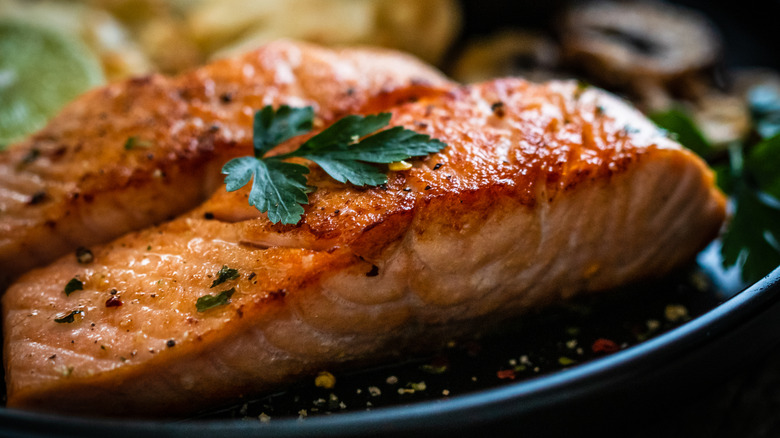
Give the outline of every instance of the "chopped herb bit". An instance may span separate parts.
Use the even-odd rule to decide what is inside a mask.
[[[57,323],[71,323],[75,322],[78,316],[83,316],[84,311],[80,310],[74,310],[69,313],[68,314],[61,317],[56,318],[53,320]]]
[[[204,311],[230,303],[230,298],[235,292],[235,287],[227,290],[223,291],[216,295],[211,295],[209,294],[199,297],[196,303],[196,307],[198,312],[204,312]]]
[[[237,269],[232,269],[225,265],[219,270],[217,279],[214,280],[209,288],[212,288],[229,280],[234,280],[239,278],[239,273]]]
[[[84,283],[76,277],[74,277],[65,285],[64,289],[64,293],[68,296],[72,293],[79,290],[83,290]]]
[[[40,155],[40,150],[37,148],[33,148],[23,157],[22,162],[24,164],[29,164],[35,161]],[[0,147],[0,151],[4,148]]]
[[[130,136],[126,141],[124,145],[124,150],[131,150],[137,148],[147,148],[152,146],[152,143],[148,141],[142,140],[135,136]]]
[[[577,362],[576,361],[567,357],[563,356],[562,356],[558,358],[558,360],[559,364],[563,366],[568,366],[573,364]]]
[[[425,381],[421,381],[419,382],[410,382],[406,384],[407,388],[411,389],[414,391],[424,391],[428,388]]]
[[[423,371],[430,374],[442,374],[448,370],[448,364],[424,364],[419,368]]]
[[[89,249],[82,247],[78,247],[75,254],[78,264],[87,264],[91,263],[94,259],[93,253]]]
[[[391,163],[439,151],[446,146],[443,142],[401,127],[396,127],[376,132],[388,125],[391,117],[389,113],[365,116],[351,115],[343,118],[305,142],[296,151],[274,156],[266,156],[271,149],[290,138],[309,132],[313,128],[314,112],[312,107],[294,108],[284,105],[275,110],[270,105],[255,113],[254,124],[254,156],[235,158],[225,164],[222,170],[228,191],[235,191],[252,182],[248,202],[262,212],[267,212],[269,220],[275,223],[296,224],[304,213],[302,205],[308,204],[308,193],[313,189],[307,185],[306,174],[310,171],[306,166],[288,162],[283,160],[298,157],[313,161],[335,180],[360,186],[377,186],[387,182],[387,176],[371,164],[376,163]]]
[[[591,84],[584,80],[580,79],[577,80],[576,88],[574,92],[574,97],[575,99],[579,99],[584,92],[589,88],[591,87]]]

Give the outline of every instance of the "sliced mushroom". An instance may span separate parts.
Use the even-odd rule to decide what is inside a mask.
[[[742,140],[749,134],[751,127],[751,119],[749,110],[746,100],[740,96],[726,94],[718,92],[714,92],[697,101],[693,113],[694,120],[704,136],[716,147],[724,147],[733,142]]]
[[[455,79],[461,82],[470,83],[497,77],[508,76],[520,76],[537,81],[549,79],[554,76],[554,71],[559,62],[559,49],[551,39],[538,33],[518,30],[504,30],[489,36],[470,41],[456,62],[452,74]]]
[[[658,100],[672,88],[695,77],[714,65],[719,56],[720,46],[719,36],[713,26],[703,15],[686,8],[656,1],[638,1],[623,3],[600,1],[571,7],[562,17],[561,28],[561,42],[566,59],[606,85],[624,87],[642,97]]]

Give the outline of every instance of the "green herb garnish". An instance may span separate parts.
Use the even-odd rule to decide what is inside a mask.
[[[53,320],[57,323],[73,323],[75,320],[76,315],[83,315],[83,311],[81,310],[76,310],[72,311],[68,314],[67,315],[60,318],[56,318]]]
[[[740,266],[743,281],[753,283],[780,265],[780,96],[776,93],[761,93],[761,88],[757,87],[749,93],[754,126],[760,139],[757,143],[748,140],[730,145],[725,163],[713,163],[715,149],[703,136],[687,114],[678,109],[650,117],[661,127],[677,134],[677,139],[684,145],[705,158],[709,158],[716,172],[718,184],[724,192],[730,195],[733,205],[733,214],[721,238],[721,254],[723,267]]]
[[[221,268],[218,273],[218,277],[211,283],[210,289],[229,280],[233,280],[239,278],[239,273],[237,269],[228,268],[225,264]]]
[[[204,311],[230,303],[230,298],[235,292],[235,287],[227,290],[223,291],[216,295],[206,295],[199,297],[196,303],[196,307],[198,312],[204,312]]]
[[[683,109],[675,108],[668,111],[652,114],[649,117],[656,125],[670,134],[672,138],[702,157],[707,158],[711,157],[715,149],[704,136],[690,116]]]
[[[148,148],[152,146],[152,143],[148,141],[142,140],[135,136],[130,136],[126,141],[124,145],[124,150],[131,150],[137,148]]]
[[[64,293],[68,296],[72,293],[79,290],[83,290],[84,283],[81,281],[76,277],[74,277],[65,285],[64,289]]]
[[[721,252],[724,266],[741,266],[743,280],[752,282],[756,281],[780,265],[780,203],[777,191],[780,186],[780,171],[772,177],[764,172],[767,164],[780,159],[780,134],[760,143],[753,148],[743,158],[743,149],[737,146],[730,148],[729,168],[719,168],[718,177],[720,186],[733,196],[734,212],[722,240]]]
[[[443,142],[401,127],[395,127],[376,133],[387,126],[392,116],[388,113],[365,116],[350,115],[341,119],[328,128],[306,141],[296,151],[274,156],[267,156],[268,152],[283,141],[311,131],[315,114],[311,107],[297,108],[282,106],[275,111],[270,105],[254,114],[254,156],[231,159],[222,169],[228,191],[235,191],[249,183],[253,179],[248,202],[263,213],[267,212],[269,220],[275,223],[296,224],[304,213],[303,205],[308,203],[308,193],[313,189],[307,185],[306,174],[310,172],[306,166],[288,162],[283,160],[297,157],[313,161],[335,180],[360,186],[377,186],[387,182],[387,175],[369,163],[391,163],[439,151],[447,145]]]

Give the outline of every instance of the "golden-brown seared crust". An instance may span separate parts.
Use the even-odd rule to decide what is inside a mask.
[[[435,136],[449,145],[439,153],[417,159],[409,171],[391,172],[386,187],[362,188],[334,183],[313,165],[309,183],[317,186],[298,225],[276,226],[246,204],[246,189],[228,193],[220,189],[202,206],[171,222],[127,235],[111,243],[94,247],[94,263],[80,266],[71,256],[22,276],[3,297],[6,371],[9,407],[98,414],[172,415],[273,388],[322,369],[335,369],[356,361],[372,361],[484,329],[486,320],[498,321],[578,292],[601,290],[638,279],[662,275],[689,259],[718,232],[726,205],[703,161],[661,135],[653,125],[611,95],[566,81],[537,85],[510,78],[457,89],[447,94],[405,103],[393,109],[393,123]],[[195,304],[200,296],[234,288],[230,303],[199,313]],[[211,287],[222,265],[239,270],[239,278]],[[57,324],[52,319],[78,308],[84,317],[70,324]],[[65,296],[63,286],[75,276],[84,282],[84,289]],[[106,307],[114,289],[123,306]]]
[[[314,105],[320,124],[363,109],[374,110],[431,93],[449,84],[438,72],[405,55],[377,49],[326,49],[307,44],[280,41],[234,59],[220,61],[176,78],[147,76],[93,90],[69,105],[48,126],[28,140],[0,154],[0,273],[0,284],[34,266],[44,263],[78,247],[106,241],[123,233],[174,217],[203,201],[219,185],[221,165],[231,157],[251,152],[252,114],[265,105]]]
[[[383,247],[365,237],[367,233],[392,238],[418,214],[431,214],[430,220],[458,226],[458,216],[465,214],[480,214],[499,198],[510,197],[529,207],[541,201],[552,202],[585,181],[606,180],[640,160],[649,152],[658,148],[678,148],[639,113],[601,90],[584,88],[573,81],[536,85],[520,79],[503,79],[455,89],[444,95],[402,104],[393,110],[393,123],[440,139],[448,144],[447,149],[415,161],[411,170],[389,173],[388,183],[382,187],[362,188],[337,184],[315,166],[308,182],[319,189],[310,196],[305,215],[297,227],[270,224],[264,220],[245,223],[247,240],[261,242],[263,234],[283,232],[310,235],[311,245],[365,245]],[[243,207],[248,192],[241,191],[231,194],[219,193],[197,211],[210,210],[218,218],[227,218],[238,210],[242,219],[261,216],[253,207]]]

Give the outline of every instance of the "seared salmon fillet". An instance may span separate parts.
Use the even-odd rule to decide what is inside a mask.
[[[24,275],[3,297],[6,375],[9,407],[94,415],[178,415],[275,388],[321,370],[338,370],[356,363],[376,362],[473,333],[532,308],[582,292],[595,291],[665,274],[690,259],[717,234],[725,215],[725,198],[713,184],[713,175],[701,159],[665,137],[640,114],[607,93],[569,81],[537,85],[513,78],[454,88],[449,93],[402,104],[392,109],[392,123],[438,138],[449,145],[440,152],[415,160],[410,170],[390,172],[387,186],[366,188],[336,183],[312,163],[309,184],[317,187],[298,225],[275,225],[247,204],[247,192],[218,190],[208,201],[180,218],[92,248],[95,260],[85,266],[70,255]],[[199,297],[224,293],[230,301],[203,312],[195,307]],[[84,286],[66,296],[63,288],[76,277]]]
[[[0,154],[0,290],[12,279],[30,268],[50,262],[79,247],[108,241],[125,233],[175,217],[204,201],[218,187],[224,158],[251,153],[252,118],[255,110],[267,104],[313,105],[321,123],[373,106],[381,107],[404,97],[420,94],[430,86],[449,84],[439,72],[406,55],[378,49],[327,49],[302,43],[279,41],[234,59],[223,60],[175,78],[152,76],[134,79],[91,91],[67,106],[48,126],[24,142]]]

